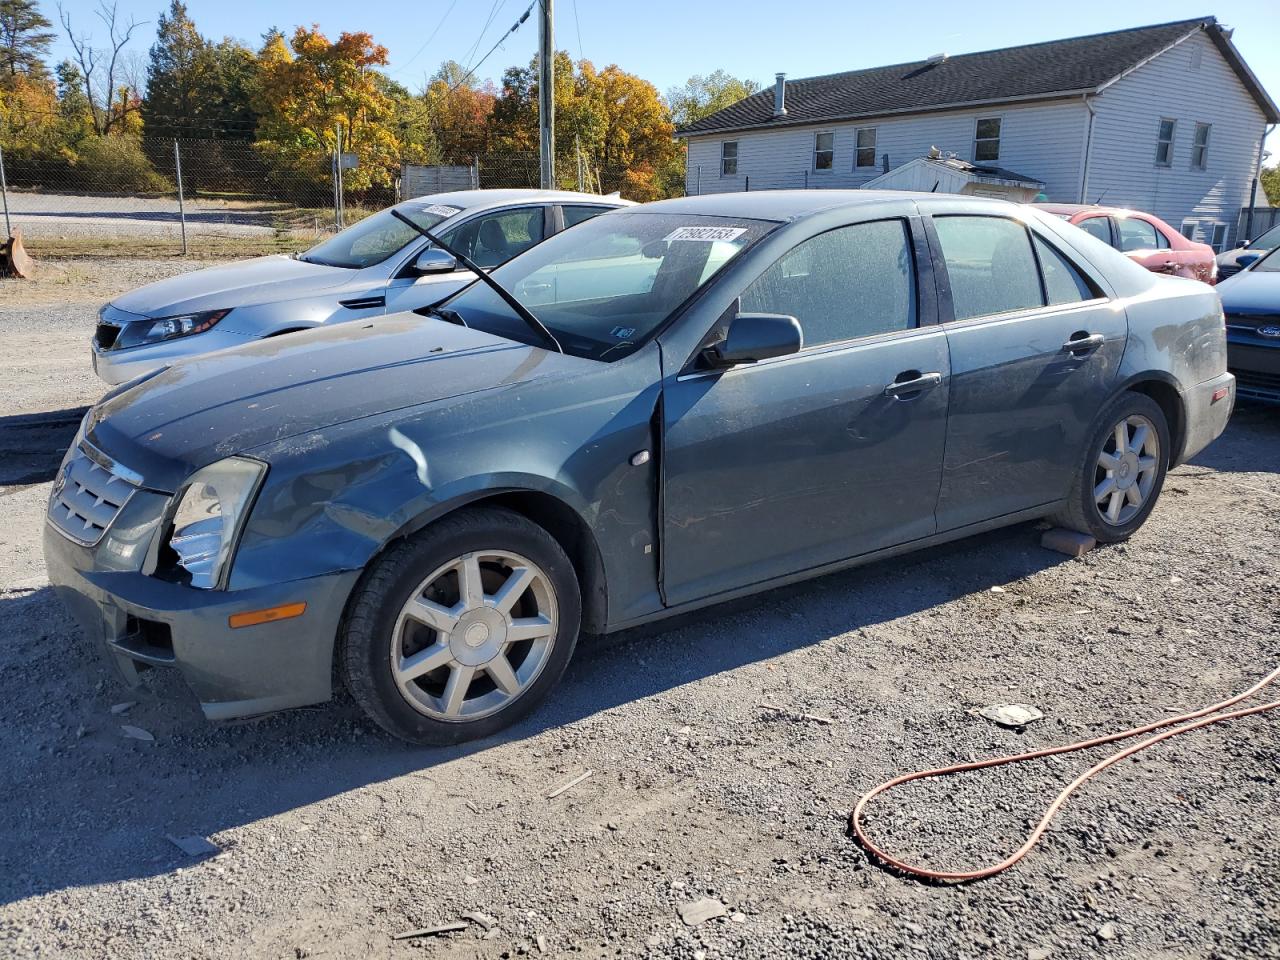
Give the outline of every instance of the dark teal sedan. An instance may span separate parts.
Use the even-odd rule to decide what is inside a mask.
[[[44,543],[51,579],[82,625],[132,683],[144,667],[177,668],[215,720],[325,701],[338,675],[374,721],[409,741],[444,744],[492,734],[531,710],[560,679],[581,633],[606,633],[1003,525],[1046,516],[1107,543],[1127,539],[1154,509],[1165,474],[1221,434],[1234,403],[1220,304],[1211,286],[1151,274],[1078,229],[1027,207],[957,196],[813,190],[681,198],[608,213],[546,240],[445,301],[419,311],[320,329],[187,360],[115,390],[88,414],[53,486]]]

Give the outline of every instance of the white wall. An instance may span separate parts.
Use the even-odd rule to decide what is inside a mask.
[[[879,120],[861,125],[877,127],[876,168],[853,168],[857,123],[843,123],[689,138],[687,190],[690,194],[740,191],[750,177],[750,190],[793,188],[856,188],[882,174],[882,155],[888,152],[891,169],[926,155],[931,145],[972,161],[976,118],[1001,116],[1002,120],[1000,155],[994,164],[1043,181],[1050,200],[1073,201],[1079,196],[1081,159],[1087,113],[1080,99],[1030,105],[1017,105]],[[834,165],[831,171],[813,171],[813,146],[816,132],[835,131]],[[739,142],[737,177],[720,177],[720,143],[729,138]]]
[[[1212,222],[1228,223],[1228,240],[1233,239],[1240,210],[1247,203],[1266,118],[1211,40],[1199,32],[1107,87],[1094,102],[1097,111],[1088,175],[1088,200],[1116,206],[1129,206],[1151,212],[1178,229],[1185,218],[1202,221],[1196,238],[1208,243]],[[1162,117],[1177,120],[1171,167],[1155,166],[1159,123]],[[1206,171],[1191,170],[1194,129],[1197,121],[1212,124]],[[1199,69],[1192,67],[1198,50]]]

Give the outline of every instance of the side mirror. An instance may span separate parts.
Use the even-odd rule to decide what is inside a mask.
[[[413,272],[423,275],[452,272],[458,269],[458,264],[455,257],[442,249],[434,247],[428,247],[419,254],[412,264]]]
[[[1236,259],[1236,263],[1239,268],[1243,269],[1260,259],[1261,254],[1257,253],[1240,254]]]
[[[752,313],[739,313],[733,319],[724,340],[707,348],[703,354],[705,360],[712,368],[723,368],[797,353],[802,349],[803,337],[799,322],[795,317],[778,314]]]

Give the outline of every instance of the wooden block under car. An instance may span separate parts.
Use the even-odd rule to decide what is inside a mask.
[[[1045,532],[1041,538],[1041,547],[1073,557],[1078,558],[1096,546],[1096,540],[1092,537],[1075,531],[1062,528],[1054,528]]]

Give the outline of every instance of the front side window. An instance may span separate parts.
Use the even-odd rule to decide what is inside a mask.
[[[876,167],[876,154],[877,130],[874,126],[867,128],[859,128],[856,133],[855,167],[862,169]]]
[[[813,169],[817,171],[828,171],[833,168],[834,148],[834,133],[826,132],[815,134]]]
[[[721,176],[733,176],[737,175],[738,150],[738,141],[724,141],[721,145]]]
[[[1119,249],[1123,252],[1162,248],[1158,233],[1153,225],[1143,220],[1132,217],[1124,217],[1117,220],[1119,239]],[[1168,247],[1166,242],[1163,246]]]
[[[299,255],[298,259],[306,262],[348,269],[361,269],[381,263],[420,238],[419,234],[392,214],[391,208],[379,212],[357,222]],[[421,201],[410,201],[393,208],[425,229],[430,230],[438,224],[461,212],[461,208],[431,203],[428,198]]]
[[[1002,122],[1001,118],[981,118],[976,121],[974,148],[974,162],[992,162],[999,160],[1001,130]]]
[[[450,229],[440,235],[450,246],[459,250],[481,267],[495,267],[539,243],[544,237],[544,212],[542,207],[523,207],[484,214]]]
[[[1161,119],[1159,126],[1155,161],[1157,166],[1167,167],[1172,165],[1173,149],[1176,127],[1176,121],[1172,119]]]
[[[620,211],[592,219],[555,235],[493,271],[492,276],[553,332],[568,354],[609,362],[630,354],[655,334],[672,314],[735,257],[777,225],[768,221],[684,214],[657,214]],[[545,346],[544,340],[531,330],[489,286],[474,282],[444,303],[469,326],[520,342]]]
[[[1108,218],[1104,216],[1096,216],[1081,220],[1077,225],[1081,228],[1106,244],[1111,245],[1112,243]]]
[[[1207,162],[1211,125],[1204,123],[1197,123],[1194,131],[1192,157],[1192,169],[1199,170],[1207,170]]]
[[[804,241],[784,255],[741,294],[741,311],[748,312],[777,313],[796,317],[801,325],[806,349],[916,326],[916,286],[910,240],[904,220],[888,220],[841,227]]]
[[[951,289],[954,318],[960,320],[1042,306],[1043,302],[1039,275],[1027,229],[1019,222],[1004,218],[956,215],[935,217],[934,224],[939,239]]]

